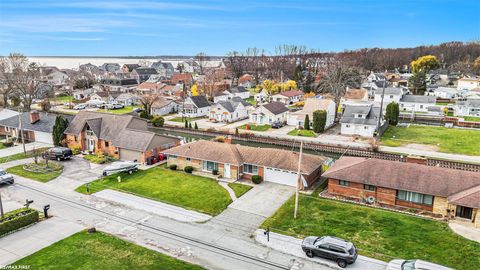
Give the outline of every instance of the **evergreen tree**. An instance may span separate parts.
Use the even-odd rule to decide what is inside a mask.
[[[325,129],[327,114],[328,113],[324,110],[318,110],[313,112],[313,129],[315,133],[320,133],[324,131]]]
[[[67,120],[62,116],[60,115],[56,117],[55,123],[53,127],[52,135],[53,141],[55,146],[60,146],[62,142],[66,137],[66,135],[64,133],[68,125],[68,120]]]
[[[194,124],[194,129],[197,130],[198,130],[198,126],[196,122]]]
[[[190,121],[188,124],[188,128],[191,129],[192,129],[192,125]]]
[[[422,71],[419,71],[410,76],[408,83],[409,87],[413,94],[418,95],[423,95],[426,90],[427,83],[426,73]]]
[[[305,130],[309,130],[310,128],[310,123],[309,116],[307,113],[305,116],[304,124],[304,128]]]
[[[399,116],[399,104],[394,102],[391,102],[391,103],[387,105],[385,116],[386,121],[387,120],[389,124],[395,126],[398,124]]]
[[[185,128],[188,128],[188,122],[189,121],[185,120]]]

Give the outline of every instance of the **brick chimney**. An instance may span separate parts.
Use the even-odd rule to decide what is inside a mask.
[[[39,121],[40,119],[40,115],[38,111],[34,110],[33,110],[31,111],[30,112],[30,123],[33,124]]]
[[[414,163],[423,165],[427,165],[427,159],[423,157],[415,156],[407,156],[406,158],[406,162],[410,163]]]

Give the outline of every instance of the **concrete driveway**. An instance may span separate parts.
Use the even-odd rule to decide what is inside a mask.
[[[89,162],[80,157],[72,157],[72,159],[61,162],[64,167],[62,174],[58,177],[46,183],[47,185],[51,185],[53,187],[61,187],[70,190],[74,190],[78,187],[101,177],[103,168],[107,165],[100,165],[93,168]]]
[[[258,215],[267,218],[274,214],[294,193],[295,189],[292,187],[268,182],[264,182],[261,184],[256,186],[248,192],[227,207],[230,208]]]

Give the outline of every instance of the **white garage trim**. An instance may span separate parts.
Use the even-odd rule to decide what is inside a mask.
[[[51,133],[36,131],[34,131],[34,133],[35,141],[38,142],[50,144],[53,144],[53,138]]]
[[[296,186],[297,177],[298,177],[297,173],[279,169],[275,168],[272,168],[264,167],[264,180],[270,182],[291,186]]]

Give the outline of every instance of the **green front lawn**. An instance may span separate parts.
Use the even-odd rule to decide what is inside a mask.
[[[109,113],[116,114],[124,114],[132,112],[134,108],[140,108],[140,106],[125,106],[124,108],[120,109],[114,109],[110,110],[100,109],[96,111],[101,112],[105,112],[105,111]]]
[[[254,100],[254,96],[251,96],[248,98],[244,100],[247,101],[249,103],[253,106],[257,105],[256,104],[256,101]]]
[[[84,231],[66,238],[28,256],[14,263],[13,266],[29,266],[33,269],[63,269],[67,270],[82,269],[166,269],[191,270],[199,270],[203,268],[134,244],[120,239],[106,233],[98,232],[90,234]]]
[[[97,192],[106,189],[111,189],[129,193],[159,201],[198,211],[213,215],[219,214],[232,202],[228,192],[213,179],[203,177],[185,173],[181,171],[173,171],[162,166],[146,170],[141,170],[131,175],[125,173],[121,174],[122,182],[118,184],[117,175],[107,176],[90,183],[90,192]],[[85,186],[80,186],[76,191],[86,194],[86,190]]]
[[[63,170],[63,166],[59,163],[50,161],[48,164],[48,168],[44,162],[40,162],[37,164],[31,163],[33,164],[24,164],[12,167],[7,169],[6,172],[13,174],[30,179],[42,182],[47,182],[56,178],[61,174]],[[29,167],[31,169],[26,171],[25,167]]]
[[[468,116],[461,116],[459,117],[464,118],[465,121],[467,121],[480,122],[480,117]]]
[[[206,118],[204,117],[191,117],[193,118],[187,117],[183,117],[183,119],[181,116],[177,117],[176,117],[169,119],[166,120],[169,121],[184,123],[186,119],[188,122],[192,122],[202,119]]]
[[[381,144],[387,146],[391,146],[395,147],[410,144],[423,144],[436,146],[440,152],[470,155],[480,155],[480,130],[469,130],[430,126],[422,126],[412,125],[408,127],[396,127],[390,126],[381,138]]]
[[[260,131],[266,131],[270,129],[271,127],[271,125],[262,125],[250,124],[247,124],[240,126],[237,128],[245,130]],[[249,128],[246,127],[249,126]]]
[[[73,96],[59,96],[52,98],[51,101],[59,103],[64,103],[71,102],[73,100]]]
[[[0,158],[0,164],[16,160],[17,160],[34,157],[32,156],[34,155],[33,151],[27,151],[26,156],[23,152],[8,156]],[[35,150],[39,153],[45,152],[44,151],[50,148],[48,147],[44,148],[40,148]]]
[[[317,137],[317,134],[311,130],[303,130],[295,129],[287,133],[288,135],[295,136],[312,137]]]
[[[299,199],[299,207],[297,219],[293,220],[294,206],[294,196],[287,201],[276,213],[262,224],[263,228],[269,227],[273,231],[301,238],[311,235],[320,236],[329,235],[347,239],[355,244],[360,254],[387,261],[396,258],[410,259],[417,258],[437,263],[458,269],[476,269],[480,263],[480,243],[468,240],[456,234],[450,230],[447,224],[431,220],[364,206],[301,195]]]
[[[254,187],[251,186],[237,183],[228,183],[228,185],[234,192],[236,197],[238,198],[240,197]]]

